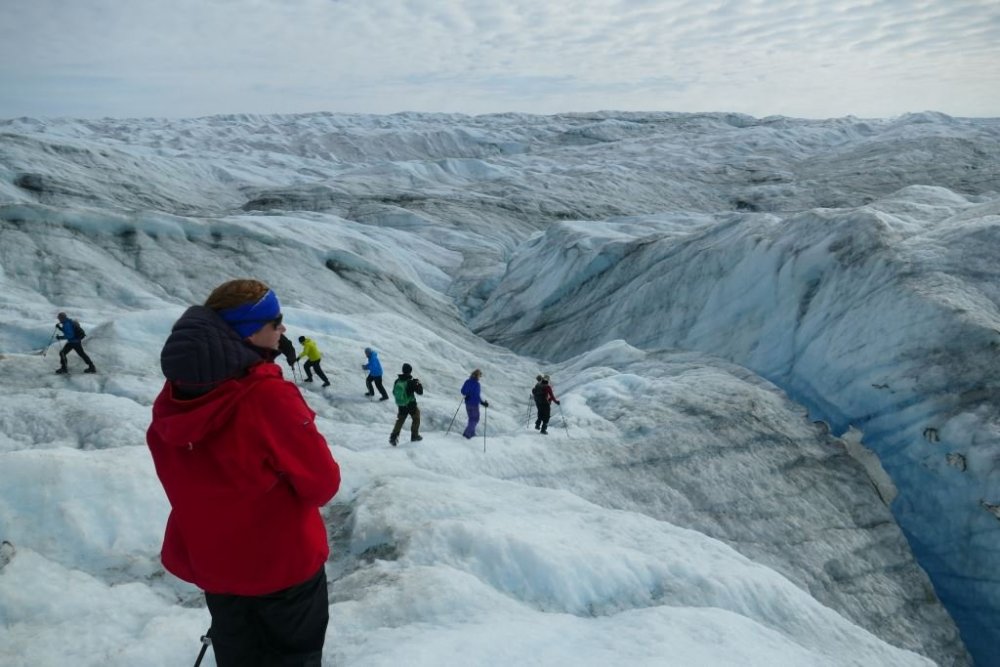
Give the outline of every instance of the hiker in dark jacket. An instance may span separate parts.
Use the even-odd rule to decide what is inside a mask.
[[[532,397],[535,402],[538,414],[535,424],[535,429],[540,431],[541,434],[547,434],[547,425],[549,421],[551,412],[550,403],[561,404],[554,395],[554,393],[549,383],[549,375],[545,374],[536,377],[537,382],[532,391]]]
[[[69,351],[75,351],[87,365],[85,373],[96,373],[96,368],[92,361],[82,347],[82,340],[79,327],[75,321],[67,317],[65,311],[57,314],[58,322],[55,327],[61,332],[56,338],[67,342],[59,352],[60,362],[60,368],[54,371],[58,374],[68,374],[67,359]]]
[[[394,398],[398,409],[397,416],[389,441],[392,446],[397,446],[399,437],[403,424],[408,416],[412,417],[411,426],[411,442],[419,441],[423,438],[419,435],[420,413],[416,400],[416,395],[423,395],[423,388],[419,380],[412,377],[412,366],[406,362],[402,366],[402,372],[394,382],[393,391]]]
[[[475,436],[480,416],[479,405],[488,408],[490,403],[481,399],[481,391],[480,380],[482,376],[482,371],[476,368],[462,386],[461,392],[464,397],[465,406],[467,411],[468,423],[462,435],[469,440]]]
[[[285,358],[286,362],[289,367],[293,367],[297,360],[295,348],[291,340],[282,332],[278,342],[278,350]]]
[[[361,367],[369,372],[366,378],[367,397],[374,396],[374,388],[378,389],[381,396],[380,401],[388,400],[388,395],[383,385],[383,370],[377,353],[378,352],[367,346],[364,350],[367,360]]]

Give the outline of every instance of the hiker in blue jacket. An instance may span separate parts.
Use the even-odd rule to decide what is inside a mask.
[[[373,385],[378,389],[381,396],[380,401],[388,400],[388,394],[384,388],[382,378],[383,374],[383,370],[378,357],[378,352],[367,346],[364,350],[367,359],[367,363],[363,364],[362,368],[368,371],[366,382],[367,391],[366,396],[374,396],[374,392]]]
[[[69,351],[75,351],[87,365],[86,373],[96,373],[96,368],[92,361],[83,349],[81,331],[76,322],[68,317],[64,311],[57,314],[59,323],[55,326],[61,333],[55,337],[60,340],[65,340],[66,343],[59,353],[60,361],[60,368],[54,371],[58,374],[68,374],[67,359]]]
[[[483,372],[479,369],[475,369],[463,385],[460,392],[463,394],[468,418],[468,422],[463,434],[465,438],[470,439],[474,437],[476,433],[476,428],[480,418],[480,413],[479,409],[480,405],[487,408],[489,407],[488,402],[481,399],[481,391],[480,380]]]

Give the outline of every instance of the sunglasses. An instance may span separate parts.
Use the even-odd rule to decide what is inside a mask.
[[[279,315],[272,319],[264,320],[265,324],[270,323],[275,329],[282,325],[283,319],[283,314],[279,314]]]

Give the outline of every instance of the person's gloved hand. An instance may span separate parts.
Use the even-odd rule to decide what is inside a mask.
[[[489,408],[489,404],[487,401],[483,401],[482,403],[483,407]]]
[[[559,400],[555,400],[555,402],[557,405],[561,405],[560,401]]]
[[[285,359],[289,367],[293,367],[295,363],[294,361]]]
[[[58,340],[64,340],[65,338],[65,336],[61,335],[57,335],[56,338]]]

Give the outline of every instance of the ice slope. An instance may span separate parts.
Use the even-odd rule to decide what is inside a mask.
[[[1000,501],[997,382],[1000,365],[1000,290],[995,259],[1000,243],[1000,202],[993,194],[966,198],[944,188],[911,185],[860,208],[814,210],[785,216],[744,213],[720,215],[707,224],[701,214],[689,214],[686,225],[673,218],[556,224],[524,246],[473,326],[487,338],[542,357],[566,358],[618,337],[647,349],[673,348],[705,350],[743,364],[773,381],[840,433],[852,426],[859,428],[900,491],[893,508],[917,555],[976,654],[1000,641],[995,620],[1000,614],[1000,583],[993,560],[1000,546],[1000,529],[993,507]]]
[[[815,616],[801,590],[888,642],[927,654],[941,664],[966,664],[958,635],[862,468],[767,381],[709,355],[657,351],[664,342],[613,331],[615,305],[659,278],[654,266],[600,295],[606,277],[633,264],[633,254],[702,236],[718,241],[721,263],[749,249],[723,247],[748,219],[778,238],[789,208],[822,219],[819,203],[853,206],[880,201],[913,178],[937,179],[968,203],[997,170],[987,153],[991,125],[928,114],[893,121],[754,119],[742,115],[604,114],[558,116],[220,117],[182,121],[8,121],[0,123],[0,302],[15,316],[0,324],[1,372],[17,389],[3,413],[4,452],[24,489],[36,478],[98,483],[108,504],[136,506],[137,524],[149,522],[141,544],[102,537],[96,558],[86,525],[103,535],[130,523],[109,510],[110,527],[67,510],[64,524],[31,530],[31,509],[51,502],[44,496],[11,495],[0,509],[0,532],[16,531],[21,547],[6,569],[30,552],[35,573],[80,569],[94,580],[72,590],[130,582],[154,592],[106,635],[81,621],[74,631],[95,636],[98,651],[111,652],[111,635],[151,637],[134,620],[190,637],[198,632],[197,595],[164,578],[155,561],[157,526],[164,510],[141,450],[142,412],[158,386],[156,352],[174,316],[232,275],[258,275],[280,290],[292,328],[317,338],[338,372],[333,395],[310,394],[337,454],[358,474],[328,513],[335,541],[332,648],[340,628],[351,638],[335,654],[339,663],[378,664],[406,646],[419,647],[429,665],[472,650],[482,664],[509,662],[513,637],[528,638],[539,664],[606,659],[616,654],[654,663],[673,644],[678,663],[856,664],[908,660],[849,625],[842,633],[836,617]],[[374,342],[389,369],[410,360],[432,390],[423,404],[431,439],[402,457],[384,448],[389,416],[359,399],[361,347]],[[716,562],[713,574],[742,571],[716,538],[784,577],[761,592],[695,598],[669,587],[657,563],[668,563],[674,526],[694,528],[711,547],[679,547],[691,560]],[[99,378],[71,378],[71,393],[43,375],[50,362],[25,354],[44,345],[57,309],[71,309],[90,326],[89,348],[107,372]],[[487,371],[491,451],[444,434],[464,375],[476,365]],[[542,367],[555,372],[569,427],[556,447],[523,430],[527,388]],[[132,503],[135,489],[103,485],[89,449],[129,448],[128,469],[148,481],[142,503]],[[32,612],[21,602],[1,611],[19,622],[14,641],[51,630],[53,609]],[[923,141],[978,167],[963,174],[918,154]],[[674,318],[713,327],[680,298],[658,327],[671,332]],[[725,346],[741,336],[731,328],[700,349],[744,363]],[[466,322],[495,342],[566,361],[542,364],[482,341]],[[466,496],[467,476],[485,513],[471,517],[451,499]],[[575,526],[574,513],[623,530],[595,536]],[[407,504],[452,507],[438,519],[414,518]],[[880,180],[851,168],[866,155],[890,174]],[[808,396],[784,377],[766,375],[815,410]],[[560,308],[571,326],[530,325]],[[707,579],[686,569],[678,585],[700,590]],[[701,271],[701,256],[673,251],[692,274]],[[800,224],[806,244],[823,224]],[[704,604],[722,607],[724,619],[694,609]],[[923,207],[915,193],[903,191],[901,202]],[[621,581],[603,582],[603,571],[621,571]],[[513,611],[491,601],[498,595],[517,604]],[[58,547],[60,533],[85,536]],[[455,572],[468,573],[474,581],[453,584]],[[584,641],[598,621],[600,642]],[[491,500],[506,497],[507,518]],[[603,565],[581,570],[576,557]],[[72,395],[81,407],[59,410]],[[416,492],[398,479],[419,478]],[[124,404],[99,408],[109,395]],[[131,415],[116,426],[108,415]],[[557,635],[566,642],[543,649]]]

